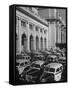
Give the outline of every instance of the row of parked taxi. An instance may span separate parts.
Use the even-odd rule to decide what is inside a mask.
[[[17,72],[16,76],[17,80],[18,80],[24,83],[40,83],[47,82],[60,81],[62,77],[63,70],[65,69],[66,65],[66,50],[64,49],[60,50],[62,49],[51,49],[49,50],[37,52],[24,53],[24,52],[21,54],[17,54],[16,59],[16,74]]]

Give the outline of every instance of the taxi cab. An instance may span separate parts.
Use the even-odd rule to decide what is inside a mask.
[[[50,76],[53,75],[54,82],[55,81],[60,81],[61,79],[62,74],[63,70],[63,65],[59,63],[51,63],[47,65],[46,65],[44,69],[44,74],[46,74],[46,75],[45,79]],[[48,77],[47,75],[48,73]],[[52,78],[51,77],[51,79],[52,79]]]

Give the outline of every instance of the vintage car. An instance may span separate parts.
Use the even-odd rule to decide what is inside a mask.
[[[46,60],[48,55],[51,55],[52,54],[51,51],[45,50],[47,51],[41,51],[41,52],[44,56],[45,57],[44,60]]]
[[[40,79],[40,82],[49,82],[53,80],[54,81],[60,81],[61,79],[62,74],[63,70],[63,65],[59,63],[51,63],[47,65],[46,65],[44,69],[44,72]]]
[[[16,62],[16,67],[18,70],[20,75],[23,71],[25,67],[26,68],[29,64],[30,66],[30,61],[28,60],[19,60],[17,61]]]
[[[58,61],[59,63],[63,64],[64,68],[66,65],[66,57],[60,57]]]
[[[43,72],[43,71],[36,69],[32,68],[26,73],[25,77],[27,82],[38,83],[40,79],[40,77]]]
[[[31,61],[30,62],[31,58],[31,57],[24,52],[20,53],[21,54],[17,53],[16,56],[16,68],[18,69],[19,73],[20,74],[21,74],[26,66],[30,65]]]
[[[46,61],[37,60],[39,61],[34,61],[31,66],[32,66],[32,67],[36,65],[41,68],[43,68],[43,66],[45,62]]]
[[[58,52],[57,52],[53,54],[56,55],[58,58],[58,60],[60,56],[61,58],[62,54]]]
[[[30,82],[34,83],[38,83],[40,79],[41,74],[42,76],[43,71],[40,67],[40,65],[35,63],[34,63],[30,66],[25,68],[23,74],[22,72],[22,77],[25,81],[30,83]]]
[[[53,62],[57,62],[58,61],[58,57],[55,55],[48,55],[47,59],[49,63]]]
[[[19,54],[18,52],[16,55],[16,60],[22,59],[21,60],[23,59],[24,60],[30,60],[31,58],[28,54],[24,53]]]
[[[43,55],[39,54],[35,55],[34,54],[34,59],[37,60],[44,60],[45,59]]]
[[[38,60],[44,60],[45,59],[44,55],[40,52],[36,51],[38,52],[32,52],[33,56],[33,61]]]

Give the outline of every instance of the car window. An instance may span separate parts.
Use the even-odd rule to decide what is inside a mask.
[[[26,56],[25,59],[28,59]]]
[[[24,63],[21,63],[20,66],[24,66]]]
[[[24,57],[23,58],[24,60]]]
[[[54,68],[50,68],[49,71],[51,72],[55,72],[55,69]]]
[[[44,69],[47,71],[49,71],[49,68],[47,67]]]
[[[19,63],[16,63],[16,66],[19,66]]]
[[[25,62],[25,64],[28,64],[28,62]]]
[[[60,69],[59,68],[55,71],[58,72],[59,72]]]
[[[64,60],[61,59],[60,61],[62,62]]]
[[[50,59],[53,60],[53,58]]]
[[[30,69],[30,66],[28,66],[23,70],[26,71]]]
[[[48,59],[51,59],[49,56]]]
[[[51,58],[49,57],[48,56],[48,60],[51,61]]]
[[[35,69],[32,69],[27,73],[34,73],[39,70]]]
[[[60,70],[62,70],[62,66],[61,65]]]
[[[30,57],[27,58],[30,59]]]
[[[41,67],[37,64],[33,64],[30,66],[39,68]]]

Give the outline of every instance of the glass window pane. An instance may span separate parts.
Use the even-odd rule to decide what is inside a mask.
[[[51,68],[48,70],[51,72],[55,72],[55,69]]]
[[[57,73],[59,71],[59,67],[56,71]]]
[[[21,22],[21,26],[26,27],[26,22],[22,21]]]

